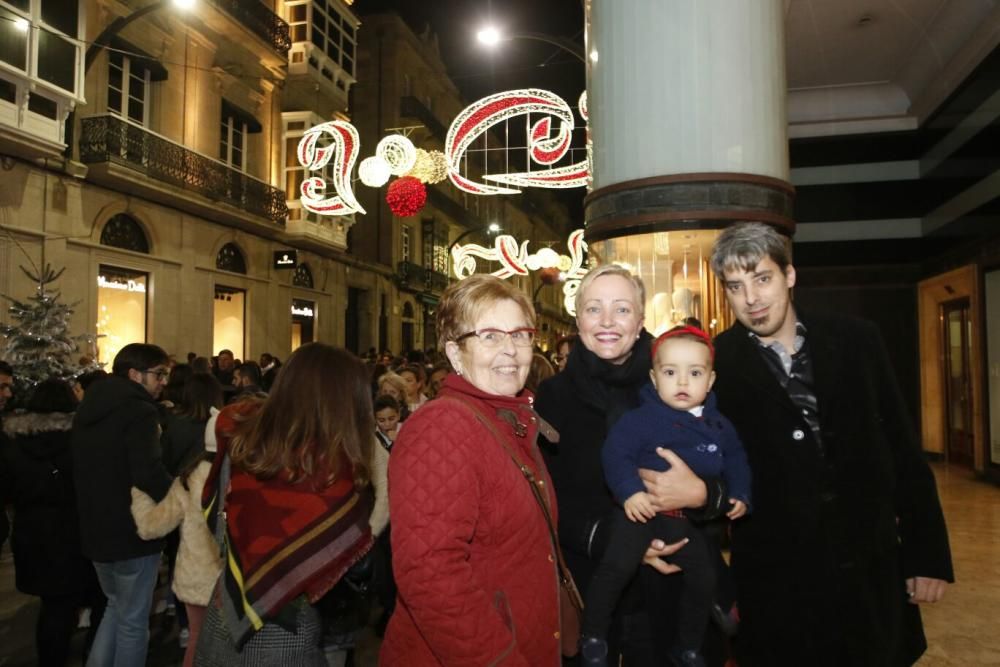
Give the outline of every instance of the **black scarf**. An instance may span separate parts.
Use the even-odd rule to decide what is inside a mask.
[[[644,328],[633,346],[631,355],[621,364],[615,364],[600,358],[579,342],[572,349],[564,372],[568,373],[581,399],[588,405],[605,416],[606,429],[610,428],[623,414],[639,405],[639,389],[648,381],[651,364],[651,347],[653,338]]]

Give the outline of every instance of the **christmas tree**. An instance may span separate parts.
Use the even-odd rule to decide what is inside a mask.
[[[51,284],[59,278],[65,269],[54,272],[49,264],[42,271],[33,273],[21,265],[21,269],[37,286],[35,294],[23,301],[3,295],[11,304],[8,311],[16,324],[0,326],[0,330],[6,339],[1,356],[14,369],[15,401],[22,405],[36,384],[44,380],[55,377],[71,382],[82,373],[99,369],[101,365],[86,361],[82,366],[77,356],[81,343],[93,349],[95,336],[88,334],[74,336],[70,335],[69,320],[75,304],[60,303],[60,292],[50,289]]]

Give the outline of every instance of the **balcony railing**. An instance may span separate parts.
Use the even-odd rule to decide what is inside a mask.
[[[413,288],[441,292],[449,286],[449,276],[407,261],[402,261],[397,264],[397,276],[401,284]]]
[[[408,95],[400,98],[400,116],[412,118],[418,120],[442,141],[446,138],[447,129],[443,124],[423,102],[414,96]]]
[[[236,18],[254,33],[270,44],[278,52],[286,58],[291,47],[291,41],[289,25],[265,5],[257,0],[211,0],[214,4]]]
[[[81,119],[80,160],[86,164],[108,162],[120,164],[158,180],[204,196],[209,199],[230,204],[252,214],[282,225],[288,213],[284,192],[227,165],[190,150],[143,128],[111,115],[106,115]]]

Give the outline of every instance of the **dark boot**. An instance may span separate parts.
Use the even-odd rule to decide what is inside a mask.
[[[608,646],[606,640],[596,637],[581,637],[579,644],[580,650],[580,663],[581,667],[607,667]]]

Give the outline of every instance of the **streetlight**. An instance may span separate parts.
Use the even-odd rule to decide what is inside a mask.
[[[146,6],[140,8],[128,15],[117,18],[108,25],[88,47],[85,57],[85,75],[101,50],[107,46],[112,38],[123,30],[134,21],[169,5],[181,10],[191,10],[195,5],[197,0],[156,0]]]
[[[106,26],[93,42],[88,47],[85,54],[84,78],[101,50],[109,45],[111,39],[136,20],[169,5],[181,10],[191,10],[196,4],[197,0],[156,0],[148,5],[144,6],[125,16],[119,17]],[[66,146],[64,155],[71,157],[73,152],[75,124],[77,109],[73,108],[67,116],[64,131]]]
[[[535,32],[519,32],[505,35],[497,27],[491,25],[482,27],[477,33],[477,40],[482,44],[490,48],[495,48],[499,43],[516,39],[525,39],[543,42],[557,47],[571,54],[582,62],[586,64],[586,57],[582,48],[577,44],[564,38]]]
[[[450,245],[448,249],[449,256],[451,256],[452,252],[456,246],[458,246],[463,239],[474,233],[481,231],[485,231],[490,234],[496,234],[503,230],[497,222],[492,222],[487,225],[466,230],[455,239]]]

